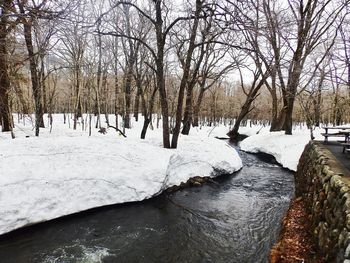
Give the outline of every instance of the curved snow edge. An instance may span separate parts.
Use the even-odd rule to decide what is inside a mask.
[[[242,168],[242,162],[235,149],[229,146],[224,142],[214,139],[206,138],[202,140],[192,138],[186,147],[174,150],[170,150],[143,143],[132,143],[123,149],[122,145],[126,142],[107,142],[107,144],[113,143],[118,145],[110,146],[107,154],[92,154],[86,145],[80,146],[79,138],[66,139],[68,143],[62,147],[62,142],[50,141],[49,148],[40,147],[41,141],[46,146],[48,142],[42,139],[25,145],[19,140],[18,145],[12,144],[12,149],[18,147],[16,154],[3,152],[0,156],[0,222],[0,234],[4,234],[16,229],[91,209],[104,206],[148,199],[161,193],[168,188],[180,184],[195,176],[215,177],[225,174],[230,174]],[[94,150],[97,146],[106,147],[106,139],[94,141]],[[13,160],[21,156],[22,160],[14,167]],[[70,149],[62,154],[62,150],[65,146]],[[36,152],[31,148],[35,146]]]
[[[243,151],[254,153],[262,152],[274,156],[277,162],[282,165],[282,167],[286,168],[295,172],[301,155],[306,145],[310,139],[308,133],[298,133],[291,135],[285,135],[284,132],[271,132],[267,133],[259,134],[252,135],[241,142],[240,146]]]

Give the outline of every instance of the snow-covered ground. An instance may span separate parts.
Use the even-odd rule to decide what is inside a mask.
[[[178,149],[163,149],[162,144],[161,129],[149,130],[145,140],[139,139],[142,120],[137,123],[133,122],[134,128],[126,131],[127,138],[118,135],[115,130],[109,129],[106,135],[98,133],[96,129],[92,128],[92,136],[88,137],[88,131],[83,131],[80,123],[76,132],[67,124],[63,124],[63,115],[55,115],[51,134],[49,128],[41,129],[40,138],[33,137],[34,131],[30,119],[26,119],[26,125],[15,120],[15,131],[16,139],[12,140],[9,133],[0,133],[0,234],[28,225],[52,219],[96,207],[120,203],[143,200],[159,194],[169,187],[185,182],[190,178],[196,176],[209,176],[213,177],[234,172],[242,168],[242,162],[235,150],[223,141],[212,138],[216,134],[208,128],[197,130],[193,129],[190,136],[180,136]],[[70,119],[70,126],[74,125]]]
[[[240,129],[241,133],[251,136],[241,142],[240,146],[242,150],[253,153],[261,152],[273,155],[278,163],[279,163],[284,167],[296,172],[296,170],[300,157],[306,145],[310,140],[310,131],[305,127],[298,126],[293,129],[293,135],[285,135],[284,132],[269,132],[269,127],[263,127],[256,135],[257,127],[250,128],[252,129],[246,128]],[[323,128],[318,128],[313,131],[313,134],[316,140],[324,140],[324,137],[320,134],[324,132]],[[329,141],[340,140],[336,137],[330,137]],[[337,132],[337,130],[333,130],[330,132]]]
[[[269,154],[274,156],[277,162],[281,164],[282,166],[291,170],[296,171],[299,159],[303,151],[305,146],[310,140],[310,136],[302,132],[296,132],[292,135],[285,135],[284,132],[271,132],[267,133],[261,133],[253,135],[247,138],[240,143],[240,146],[242,150],[253,153],[261,152]]]
[[[10,133],[0,133],[0,234],[28,225],[52,219],[96,207],[112,204],[143,200],[159,194],[169,187],[180,184],[195,176],[209,176],[213,177],[234,172],[242,168],[242,162],[235,150],[224,142],[213,137],[226,138],[231,127],[225,126],[192,128],[189,136],[180,136],[178,149],[163,149],[161,127],[148,130],[146,140],[139,139],[142,125],[142,117],[138,122],[132,121],[132,129],[126,129],[127,138],[122,137],[113,129],[108,129],[105,135],[98,133],[98,129],[92,128],[92,135],[88,137],[88,125],[78,124],[77,130],[72,130],[73,122],[68,116],[65,125],[62,114],[54,115],[52,128],[41,129],[39,138],[35,138],[33,123],[29,117],[19,120],[15,116],[15,133],[16,139],[12,140]],[[282,166],[295,171],[301,154],[305,146],[309,142],[310,134],[306,127],[295,127],[292,135],[286,135],[282,132],[269,133],[269,127],[249,125],[240,128],[239,133],[250,136],[241,142],[240,146],[245,151],[254,153],[261,152],[273,155]],[[315,139],[324,140],[320,133],[323,129],[314,130]],[[114,125],[114,116],[110,116],[111,125]],[[101,126],[107,126],[103,120]],[[44,122],[48,122],[47,116]]]

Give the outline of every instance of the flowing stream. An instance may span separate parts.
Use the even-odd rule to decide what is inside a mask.
[[[52,262],[62,263],[91,262],[187,262],[266,262],[269,250],[278,237],[282,218],[294,193],[294,181],[292,173],[269,161],[258,156],[240,152],[244,165],[243,169],[234,175],[224,176],[209,184],[199,187],[185,189],[171,194],[163,194],[150,200],[101,208],[30,227],[0,238],[0,263]]]

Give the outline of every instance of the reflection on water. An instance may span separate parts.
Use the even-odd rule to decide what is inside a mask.
[[[218,179],[215,183],[196,188],[190,188],[171,194],[164,194],[156,198],[143,202],[112,206],[46,223],[0,238],[0,262],[6,263],[49,262],[69,263],[82,262],[266,262],[269,249],[276,240],[282,217],[287,208],[294,191],[293,175],[279,166],[261,161],[256,156],[240,152],[245,167],[236,174]]]

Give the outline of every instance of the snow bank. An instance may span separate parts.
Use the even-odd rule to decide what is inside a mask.
[[[197,176],[212,176],[224,174],[230,174],[238,170],[242,167],[242,162],[236,151],[234,149],[234,156],[232,153],[233,148],[224,142],[216,139],[191,136],[183,136],[181,139],[181,146],[176,152],[170,156],[170,158],[166,173],[167,175],[166,188],[170,187],[174,185],[178,185],[182,182],[186,182],[189,178]]]
[[[264,126],[259,125],[255,125],[251,127],[249,126],[243,126],[239,128],[239,133],[243,135],[250,136],[257,134],[260,134],[269,132],[270,127],[268,126],[262,127]]]
[[[294,131],[294,135],[285,135],[284,132],[271,132],[252,135],[241,142],[240,146],[242,150],[253,153],[263,152],[272,155],[276,158],[277,162],[281,164],[282,166],[291,170],[296,171],[299,159],[303,151],[305,146],[310,140],[310,135],[307,130],[298,132]]]
[[[40,138],[32,137],[28,138],[22,137],[11,140],[3,138],[0,142],[0,234],[28,225],[52,219],[96,207],[120,203],[143,200],[159,194],[167,188],[187,181],[192,176],[209,176],[213,177],[223,174],[232,173],[242,168],[242,162],[235,150],[223,141],[202,136],[188,136],[180,138],[178,149],[165,149],[161,147],[161,136],[150,133],[148,139],[140,140],[130,131],[128,138],[117,137],[115,131],[111,130],[106,136],[95,132],[90,138],[86,133],[65,133],[61,130],[50,136],[44,132]]]

